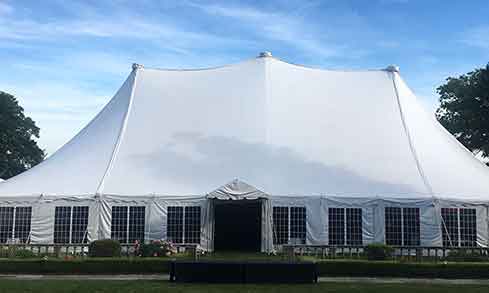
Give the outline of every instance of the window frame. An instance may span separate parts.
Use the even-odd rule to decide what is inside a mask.
[[[0,208],[0,243],[7,243],[11,240],[13,239],[13,235],[14,231],[13,232],[15,214],[14,216],[15,207],[7,206],[3,206],[1,207]]]
[[[363,209],[355,207],[328,207],[328,245],[335,246],[359,246],[363,245]],[[339,227],[335,227],[334,223],[340,223]],[[332,237],[332,235],[338,235],[341,237]],[[355,235],[359,235],[359,237],[355,237]],[[354,221],[354,219],[359,221]]]
[[[409,207],[387,206],[384,209],[384,234],[385,238],[384,240],[385,244],[395,246],[404,246],[417,247],[421,245],[421,212],[419,207]],[[392,222],[388,224],[389,219],[394,221],[398,228],[394,231]],[[388,215],[390,212],[395,210],[400,212],[397,214],[392,214]],[[413,214],[413,210],[415,216],[414,221],[408,217]],[[400,237],[398,239],[391,237],[396,235]],[[389,236],[389,228],[392,232]],[[410,223],[415,225],[413,226],[409,225]],[[406,237],[409,235],[415,237]],[[410,244],[406,244],[409,240]],[[415,233],[409,233],[413,231]]]
[[[145,240],[146,222],[146,206],[129,206],[128,217],[127,241],[128,244],[136,243],[134,242],[138,241],[143,244]]]
[[[166,239],[172,243],[177,243],[179,244],[184,242],[183,222],[184,220],[184,206],[167,206],[166,233]],[[171,214],[174,217],[170,217]]]
[[[337,246],[343,246],[345,243],[346,229],[345,210],[344,208],[332,207],[328,207],[328,245]]]
[[[183,239],[185,243],[192,244],[201,244],[202,222],[202,210],[201,206],[187,206],[184,208],[183,223]]]
[[[172,243],[177,244],[200,244],[202,240],[202,205],[191,205],[179,206],[175,205],[173,206],[167,206],[166,233],[166,239]],[[179,217],[175,219],[171,219],[170,215],[175,215]],[[198,217],[191,217],[187,215],[194,215],[198,213]],[[193,219],[194,223],[189,224],[188,221]],[[189,228],[193,228],[192,231],[188,231]],[[189,237],[192,241],[186,241]],[[171,236],[170,233],[176,234]],[[194,235],[190,235],[191,232]],[[198,229],[196,228],[198,225]]]
[[[421,242],[421,219],[420,208],[412,207],[406,207],[402,209],[403,225],[403,246],[420,246]]]
[[[345,208],[345,244],[349,246],[363,246],[363,208]],[[359,216],[358,223],[357,223],[352,220]],[[354,236],[359,234],[359,239]]]
[[[19,239],[20,243],[29,243],[32,229],[32,206],[27,206],[22,205],[18,206],[0,206],[0,215],[4,215],[3,210],[11,210],[8,221],[8,223],[0,223],[0,243],[7,243],[16,239]],[[24,221],[24,218],[19,218],[20,210],[22,209],[27,209],[29,213],[25,213],[28,217],[28,221]],[[23,223],[22,227],[28,226],[28,229],[18,229],[21,227],[19,223]],[[21,230],[23,234],[19,235]],[[5,238],[5,241],[2,239]]]
[[[32,206],[16,206],[14,213],[13,234],[13,239],[19,239],[21,243],[29,243],[32,229]],[[27,221],[23,217],[19,218],[19,214],[29,215],[25,218],[29,219]],[[19,209],[20,210],[24,210],[24,209],[28,211],[24,213],[20,213]],[[28,227],[28,229],[19,229],[22,227]]]
[[[307,236],[307,210],[305,206],[291,206],[289,216],[290,220],[289,225],[289,241],[292,239],[299,239],[301,244],[306,244]],[[297,244],[296,242],[292,244]]]
[[[273,234],[273,245],[286,245],[291,243],[291,239],[299,239],[301,243],[298,244],[306,244],[307,240],[307,208],[304,206],[272,206],[272,220],[273,224],[272,228]],[[287,243],[278,242],[277,231],[277,227],[281,227],[286,225],[277,226],[277,223],[275,223],[274,218],[278,218],[274,214],[274,212],[280,209],[283,215],[283,211],[287,210],[286,215],[287,231]],[[280,224],[284,224],[282,220]],[[284,232],[282,228],[280,232]],[[282,240],[285,238],[281,237],[280,239]],[[293,237],[298,236],[300,237]]]
[[[470,208],[459,208],[459,238],[460,247],[477,247],[477,210]],[[471,213],[470,213],[465,214],[466,211]],[[462,211],[464,212],[463,214],[462,216]],[[473,220],[472,218],[473,215]]]
[[[88,243],[88,227],[90,211],[90,206],[86,205],[72,205],[68,206],[55,206],[53,234],[53,244],[84,244]],[[70,211],[64,214],[68,220],[68,224],[67,222],[62,223],[63,227],[68,227],[67,232],[66,229],[59,231],[59,225],[57,220],[58,210],[61,211],[62,209]],[[77,241],[73,241],[79,239],[78,235],[74,235],[75,233],[82,234],[81,242]],[[82,227],[85,226],[85,229],[74,229],[74,227]],[[78,217],[75,219],[74,215],[80,215],[83,217]]]
[[[111,208],[111,238],[118,241],[122,244],[133,244],[137,241],[144,243],[146,239],[146,217],[147,217],[145,205],[113,205]],[[134,235],[137,231],[131,230],[131,225],[135,219],[133,215],[141,215],[141,213],[136,213],[135,210],[143,210],[143,214],[142,221],[143,224],[142,239],[137,239],[137,237],[131,238],[131,233]],[[115,213],[114,208],[120,211],[118,211],[117,215],[122,215],[122,222],[119,218],[117,223],[114,223],[115,219],[114,215]],[[122,227],[122,229],[115,231],[113,227]],[[130,240],[134,240],[134,242],[130,242]],[[139,223],[138,226],[142,226]],[[134,228],[133,224],[132,228]]]
[[[83,244],[88,243],[88,227],[90,207],[88,206],[72,206],[71,217],[71,223],[70,244]],[[82,235],[80,242],[79,240],[79,235]],[[85,229],[81,228],[85,226]],[[79,217],[75,217],[75,215],[78,216]]]
[[[477,240],[477,209],[475,208],[444,207],[440,209],[441,221],[442,243],[443,247],[478,247]],[[473,217],[473,221],[466,223],[468,216]],[[466,212],[470,212],[470,215],[465,215]],[[473,231],[473,233],[465,232],[467,231]],[[466,240],[470,237],[473,240]],[[467,227],[469,223],[472,227]],[[467,243],[471,244],[473,245],[467,245]]]
[[[273,245],[281,245],[288,244],[289,240],[289,207],[285,206],[274,206],[272,207],[273,237]]]

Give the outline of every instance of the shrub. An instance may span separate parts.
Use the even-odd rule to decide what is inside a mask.
[[[92,257],[117,257],[121,255],[121,246],[119,242],[115,240],[109,239],[104,239],[100,240],[96,240],[90,243],[89,248],[89,256]]]
[[[464,249],[459,249],[455,250],[451,250],[446,258],[447,260],[452,261],[476,262],[482,261],[486,261],[488,260],[488,256],[481,253],[482,252],[478,250]]]
[[[147,257],[156,257],[167,256],[174,253],[175,249],[171,243],[166,241],[155,240],[153,241],[152,241],[148,244],[141,244],[137,252],[138,256]]]
[[[22,249],[17,249],[14,254],[15,257],[18,258],[35,258],[37,257],[34,252],[30,251],[32,250]]]
[[[6,249],[1,249],[0,252],[0,258],[36,258],[36,255],[30,250],[29,250],[22,248],[15,247],[11,246],[13,247],[9,247]]]
[[[370,260],[384,260],[388,258],[392,255],[393,251],[393,248],[387,245],[380,243],[375,243],[367,245],[366,250],[367,259]]]

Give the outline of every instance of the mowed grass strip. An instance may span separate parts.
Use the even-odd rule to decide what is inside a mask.
[[[0,292],[35,292],[42,293],[71,292],[75,293],[80,292],[100,293],[107,292],[117,292],[121,293],[128,292],[175,292],[189,293],[216,292],[245,292],[250,293],[257,292],[275,292],[279,293],[288,292],[338,292],[342,293],[361,292],[384,293],[382,292],[409,293],[415,292],[418,293],[430,292],[451,293],[469,292],[473,293],[484,292],[489,292],[489,285],[441,285],[419,284],[382,284],[360,283],[327,283],[296,285],[266,284],[268,285],[236,284],[182,284],[170,283],[166,281],[96,281],[40,280],[31,281],[23,280],[1,280]]]

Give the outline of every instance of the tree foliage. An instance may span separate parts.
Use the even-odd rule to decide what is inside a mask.
[[[39,138],[39,129],[31,118],[24,116],[24,110],[19,104],[16,98],[10,94],[0,91],[0,178],[5,179],[12,177],[28,169],[42,161],[45,155],[44,151],[39,148],[35,139]]]
[[[441,124],[450,132],[465,146],[474,153],[480,153],[483,158],[489,158],[489,63],[485,68],[481,68],[460,76],[457,78],[449,77],[446,83],[437,88],[440,98],[440,105],[437,111],[437,117]]]

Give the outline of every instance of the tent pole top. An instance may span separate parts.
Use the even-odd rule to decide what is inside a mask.
[[[272,57],[272,53],[268,51],[263,51],[265,52],[260,52],[258,56],[256,57],[259,58]]]
[[[135,63],[132,64],[132,69],[133,71],[144,68],[145,67],[141,64]]]
[[[384,70],[390,72],[395,72],[399,73],[400,71],[400,67],[396,65],[391,65],[387,66]]]

